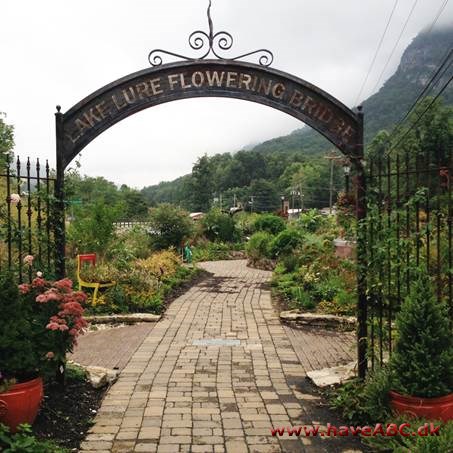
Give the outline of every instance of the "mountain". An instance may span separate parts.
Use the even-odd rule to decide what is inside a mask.
[[[388,79],[380,90],[363,102],[363,106],[365,114],[365,137],[368,142],[379,130],[389,129],[403,116],[415,100],[417,95],[422,91],[453,44],[453,25],[452,27],[435,30],[430,33],[422,32],[414,39],[404,52],[397,70],[393,76]],[[440,78],[436,79],[435,88],[427,94],[435,95],[451,76],[453,71],[451,66],[446,65],[445,70]],[[446,103],[453,104],[453,83],[444,92],[442,97]]]
[[[362,103],[364,113],[365,143],[369,142],[377,132],[383,129],[390,129],[406,112],[426,85],[440,63],[453,44],[453,27],[435,29],[431,33],[421,32],[406,49],[403,54],[397,70],[384,84],[379,91],[371,96]],[[312,155],[321,154],[332,148],[331,144],[317,132],[310,128],[305,127],[297,130],[288,135],[269,140],[254,147],[253,151],[266,152],[272,152],[280,150],[298,150],[303,149],[305,154]],[[451,67],[436,81],[434,93],[447,82],[452,73]],[[453,83],[443,92],[443,98],[446,103],[453,104]]]
[[[296,130],[288,135],[275,138],[232,154],[217,155],[210,158],[213,169],[213,176],[216,181],[212,188],[213,192],[228,192],[232,197],[239,193],[246,198],[255,196],[251,189],[253,181],[266,180],[274,186],[273,203],[278,203],[279,195],[288,193],[288,184],[294,184],[294,174],[301,173],[301,165],[309,165],[319,173],[327,175],[326,167],[329,162],[321,157],[332,148],[332,144],[314,130],[306,127]],[[376,133],[383,129],[390,130],[404,115],[424,88],[453,44],[453,26],[419,33],[405,50],[397,70],[384,84],[379,91],[371,96],[362,103],[365,116],[365,143],[369,143]],[[191,175],[185,175],[173,181],[147,187],[141,191],[151,205],[162,202],[173,202],[191,208],[189,200]],[[312,196],[313,205],[324,205],[328,199],[328,183],[323,176],[319,181],[311,180],[311,184],[320,184],[318,194]],[[452,75],[451,61],[439,75],[432,90],[427,91],[426,95],[435,95]],[[453,104],[453,83],[444,92],[442,96],[446,104]],[[238,175],[245,172],[246,176],[239,182]],[[292,165],[293,171],[292,175],[287,171]],[[268,193],[265,197],[266,203],[271,196]],[[340,178],[337,173],[334,179],[338,182]],[[248,152],[250,157],[245,157]]]

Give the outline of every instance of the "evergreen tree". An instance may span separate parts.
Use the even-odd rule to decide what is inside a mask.
[[[445,395],[452,391],[453,381],[453,338],[449,325],[448,308],[444,302],[440,303],[435,296],[429,276],[423,271],[418,271],[418,277],[414,283],[410,293],[403,303],[396,322],[398,336],[391,362],[396,390],[406,395],[425,397],[435,397]]]
[[[192,209],[195,211],[201,211],[206,212],[210,208],[213,190],[213,171],[211,163],[207,155],[206,154],[198,159],[197,163],[193,166],[192,173],[191,183],[190,187],[191,193]]]

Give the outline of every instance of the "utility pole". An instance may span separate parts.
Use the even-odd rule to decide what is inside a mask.
[[[302,192],[302,186],[300,183],[299,187],[300,203],[301,213],[303,212],[304,206],[304,196]]]
[[[330,164],[330,175],[329,194],[329,213],[332,214],[333,194],[333,159],[331,159]]]
[[[332,152],[328,155],[327,155],[323,157],[329,160],[330,160],[330,174],[329,195],[329,213],[332,214],[333,202],[333,171],[334,161],[337,160],[342,159],[342,157],[337,155],[336,155],[334,151],[330,151]]]
[[[235,208],[236,206],[236,202],[237,202],[236,198],[236,194],[234,192],[233,197],[233,202]]]

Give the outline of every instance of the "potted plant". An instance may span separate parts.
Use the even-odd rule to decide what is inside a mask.
[[[2,318],[0,325],[0,422],[5,424],[15,431],[18,424],[26,422],[32,424],[36,416],[43,394],[43,384],[42,379],[39,375],[39,368],[40,360],[33,343],[32,327],[28,308],[20,298],[18,289],[11,274],[3,272],[0,276],[0,311]]]
[[[449,323],[448,309],[446,304],[437,300],[429,277],[426,272],[419,270],[414,284],[409,294],[404,301],[396,320],[397,338],[390,365],[394,390],[390,391],[390,406],[398,413],[405,413],[421,418],[441,419],[445,421],[453,419],[453,338]]]
[[[33,423],[43,395],[43,385],[42,376],[56,376],[61,383],[63,377],[67,352],[72,352],[78,336],[87,323],[83,318],[83,311],[82,303],[87,299],[83,292],[73,290],[71,280],[65,279],[53,282],[47,281],[40,276],[34,279],[31,284],[15,285],[11,275],[5,273],[0,281],[0,309],[5,321],[0,324],[0,367],[2,388],[0,388],[0,422],[6,424],[14,432],[20,423]]]

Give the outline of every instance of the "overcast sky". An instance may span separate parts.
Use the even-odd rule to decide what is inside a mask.
[[[146,55],[155,47],[189,55],[193,54],[187,43],[188,34],[197,29],[208,30],[206,14],[208,0],[82,0],[74,1],[40,0],[2,0],[0,11],[0,51],[2,62],[0,73],[0,110],[7,113],[7,121],[15,126],[16,145],[15,152],[21,156],[48,158],[53,165],[55,160],[54,115],[56,104],[61,104],[63,112],[95,90],[116,79],[149,66]],[[352,108],[395,0],[213,0],[212,14],[215,31],[226,30],[233,35],[234,40],[231,56],[264,47],[274,52],[274,68],[291,73],[318,86]],[[288,133],[302,125],[298,120],[265,106],[238,100],[203,98],[173,102],[145,110],[117,124],[95,139],[82,153],[82,174],[103,176],[117,183],[139,188],[188,173],[199,155],[239,150],[246,146]],[[430,25],[444,0],[418,0],[416,7],[380,85],[394,72],[402,53],[419,31]],[[415,0],[400,0],[382,47],[361,99],[370,96]],[[453,0],[444,9],[438,23],[444,24],[453,18]]]

